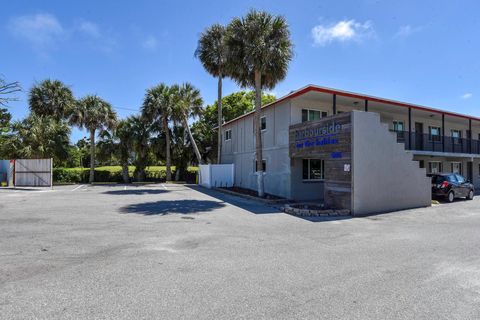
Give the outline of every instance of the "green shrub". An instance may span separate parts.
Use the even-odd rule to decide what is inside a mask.
[[[89,183],[89,168],[53,168],[53,177],[54,183]],[[122,171],[121,166],[104,166],[95,168],[95,174],[94,178],[95,182],[113,182],[111,183],[123,182]],[[146,181],[151,182],[166,182],[166,166],[151,166],[146,168]],[[195,182],[196,176],[198,171],[198,167],[188,167],[185,180],[192,183]],[[133,178],[134,166],[129,166],[129,175],[132,180]],[[175,167],[172,165],[172,177],[175,178]]]

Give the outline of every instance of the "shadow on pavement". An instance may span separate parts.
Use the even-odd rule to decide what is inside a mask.
[[[103,192],[103,194],[116,195],[152,195],[165,193],[169,192],[168,190],[156,189],[129,189],[125,190],[111,190]]]
[[[162,200],[162,201],[138,203],[129,205],[121,208],[120,213],[132,213],[144,215],[158,215],[181,214],[192,214],[201,212],[205,212],[224,207],[226,205],[217,201],[203,200]]]
[[[223,193],[220,191],[209,189],[195,185],[188,185],[187,187],[215,198],[255,214],[288,214],[283,212],[280,208],[283,204],[265,204],[261,202],[253,200],[246,199],[241,197]],[[339,216],[317,217],[311,217],[291,215],[292,217],[312,222],[325,222],[342,220],[346,220],[354,218],[353,216]]]
[[[227,194],[195,185],[187,185],[187,187],[199,192],[215,198],[250,212],[256,214],[284,214],[280,210],[270,205],[259,202],[260,201],[251,200],[240,197]]]

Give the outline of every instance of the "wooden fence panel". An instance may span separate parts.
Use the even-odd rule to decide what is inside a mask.
[[[49,187],[53,186],[52,185],[52,159],[15,159],[15,186]]]

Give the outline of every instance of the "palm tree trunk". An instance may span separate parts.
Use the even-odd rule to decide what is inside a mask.
[[[95,130],[90,130],[90,169],[89,182],[91,185],[94,181],[94,172],[95,164],[94,166],[95,156]]]
[[[123,161],[122,164],[122,176],[125,184],[129,183],[129,174],[128,161]]]
[[[222,116],[222,75],[220,72],[218,82],[218,97],[217,101],[218,111],[218,129],[217,156],[217,163],[220,164],[221,162],[222,139],[222,125],[223,121]]]
[[[194,150],[195,156],[196,154],[197,160],[199,165],[202,164],[202,159],[199,150],[195,141],[192,135],[190,128],[188,124],[186,115],[183,115],[183,120],[184,126],[187,130],[192,146]]]
[[[262,163],[263,157],[261,129],[261,97],[262,93],[261,82],[261,74],[259,70],[255,70],[255,126],[256,148],[256,163],[257,171],[256,169],[257,177],[258,197],[264,197],[264,184],[263,165]]]
[[[171,163],[170,138],[170,134],[167,120],[164,116],[163,119],[163,125],[165,133],[166,141],[166,181],[171,181],[172,179],[171,167]]]

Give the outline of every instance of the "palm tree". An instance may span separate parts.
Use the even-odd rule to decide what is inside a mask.
[[[109,159],[113,156],[120,164],[122,168],[122,178],[125,184],[130,182],[129,175],[129,162],[132,149],[132,128],[130,118],[119,120],[114,130],[102,130],[99,135],[99,139],[97,146],[98,151],[97,156],[100,161]]]
[[[58,80],[53,80],[47,79],[36,85],[30,90],[29,97],[29,106],[31,112],[39,116],[51,117],[58,121],[67,119],[74,105],[75,101],[71,89]]]
[[[264,185],[262,161],[262,141],[260,121],[261,115],[261,103],[262,89],[273,89],[275,85],[286,77],[288,67],[293,55],[293,48],[287,23],[283,16],[274,16],[266,12],[251,10],[245,17],[233,19],[227,28],[227,37],[226,41],[229,48],[229,58],[232,62],[229,66],[229,74],[240,86],[255,88],[255,116],[256,168],[258,179],[258,196],[264,197]]]
[[[68,153],[70,129],[66,123],[57,121],[54,119],[46,117],[41,117],[35,114],[31,114],[26,118],[15,122],[11,124],[10,133],[5,136],[5,140],[0,147],[3,154],[10,158],[54,158],[55,163],[59,163],[67,157]]]
[[[127,120],[122,120],[118,122],[117,126],[114,131],[114,136],[118,139],[117,150],[118,157],[122,167],[122,176],[125,183],[129,183],[129,167],[128,167],[130,155],[132,141],[131,136],[132,129],[131,128],[131,123],[128,118]]]
[[[88,130],[90,134],[90,171],[89,182],[94,183],[95,151],[95,136],[96,130],[113,129],[116,124],[117,117],[110,104],[99,97],[95,95],[88,95],[78,101],[71,113],[70,120],[70,124],[75,125],[80,128]]]
[[[217,163],[221,163],[221,155],[222,139],[221,137],[222,131],[221,132],[223,120],[222,113],[222,80],[226,74],[226,66],[228,54],[228,48],[225,40],[226,36],[226,31],[225,27],[219,24],[214,24],[203,32],[200,36],[195,54],[195,56],[199,58],[205,70],[213,76],[218,78],[218,96],[217,100],[218,108],[218,131],[217,154]]]
[[[135,152],[135,175],[138,181],[145,181],[145,169],[147,165],[148,157],[148,152],[150,144],[151,130],[151,125],[148,120],[144,117],[138,116],[132,116],[128,118],[129,123],[130,139],[133,151]]]
[[[156,121],[160,121],[162,129],[165,134],[166,148],[166,181],[172,181],[171,164],[171,140],[169,127],[169,123],[172,117],[174,98],[174,92],[170,87],[163,83],[162,83],[147,90],[142,107],[142,116],[148,119],[152,122]]]
[[[172,88],[175,92],[174,119],[182,124],[187,131],[189,137],[196,157],[199,165],[202,164],[202,159],[197,145],[193,137],[192,133],[188,124],[188,117],[195,117],[201,115],[203,110],[202,108],[203,100],[200,94],[200,91],[188,82],[181,85],[174,85]]]

